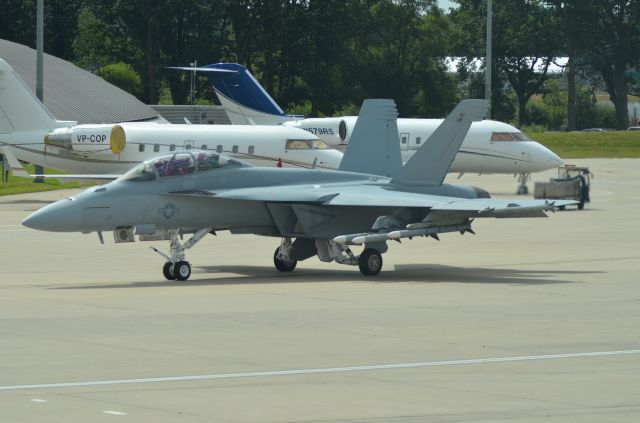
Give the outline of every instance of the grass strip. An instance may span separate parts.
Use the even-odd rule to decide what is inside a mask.
[[[14,176],[10,174],[9,177],[9,181],[5,183],[0,182],[0,196],[5,195],[10,195],[37,192],[48,191],[62,189],[78,188],[93,185],[92,183],[82,184],[78,181],[70,182],[64,182],[57,179],[47,178],[46,177],[42,183],[36,183],[33,178],[26,178]],[[45,170],[45,174],[62,174],[64,173],[55,170],[46,168]],[[34,167],[30,165],[24,167],[29,173],[34,174]]]
[[[602,132],[538,132],[526,133],[530,138],[541,143],[563,158],[640,158],[640,131],[606,131]]]

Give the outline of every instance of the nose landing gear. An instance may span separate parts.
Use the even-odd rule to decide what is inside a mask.
[[[179,261],[175,263],[168,261],[163,265],[163,274],[167,280],[174,280],[185,281],[190,277],[191,273],[191,267],[189,262],[185,261]]]
[[[173,280],[184,281],[190,278],[191,272],[191,264],[185,260],[185,250],[191,248],[207,234],[211,231],[209,228],[198,230],[186,243],[182,244],[179,239],[180,229],[173,229],[168,231],[170,238],[170,254],[168,255],[153,247],[150,248],[167,260],[163,266],[163,274],[167,280]]]
[[[518,185],[516,193],[518,195],[527,195],[529,192],[527,184],[530,178],[530,174],[522,173],[518,175]]]

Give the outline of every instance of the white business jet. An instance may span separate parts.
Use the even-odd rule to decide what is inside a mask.
[[[303,116],[287,115],[244,66],[232,63],[217,63],[198,68],[178,67],[173,69],[202,71],[206,73],[230,119],[233,124],[276,125],[301,128],[315,135],[332,147],[347,144],[358,116],[350,116],[326,118],[304,118]],[[449,171],[453,173],[499,173],[519,175],[518,193],[527,193],[526,183],[530,173],[551,169],[563,164],[563,160],[550,150],[528,137],[515,127],[499,121],[486,120],[473,123]],[[413,119],[401,118],[397,120],[403,162],[407,162],[443,121],[443,119]]]
[[[256,163],[275,166],[278,161],[295,166],[337,168],[342,158],[342,153],[329,147],[316,136],[299,128],[280,126],[262,126],[248,127],[225,125],[178,125],[138,122],[126,122],[115,124],[90,124],[78,125],[74,122],[56,120],[5,60],[0,59],[0,147],[5,153],[20,160],[77,174],[122,174],[136,164],[160,153],[183,149],[195,148],[215,151]]]

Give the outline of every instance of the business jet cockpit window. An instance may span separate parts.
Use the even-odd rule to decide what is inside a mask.
[[[320,140],[310,139],[305,140],[301,139],[291,139],[287,140],[285,149],[290,150],[295,150],[318,149],[328,149],[330,148],[327,144]]]
[[[532,141],[528,136],[521,132],[514,132],[516,133],[512,133],[512,134],[516,141]]]
[[[505,132],[493,132],[491,137],[491,141],[531,141],[531,139],[527,137],[524,133],[520,132],[511,132],[513,133]]]
[[[491,141],[514,141],[514,139],[511,133],[505,132],[493,132],[491,137]]]

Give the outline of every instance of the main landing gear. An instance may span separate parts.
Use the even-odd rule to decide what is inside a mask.
[[[377,275],[381,272],[383,264],[382,256],[379,250],[374,248],[365,248],[363,252],[358,256],[354,255],[352,251],[344,244],[335,242],[331,240],[316,240],[315,242],[318,258],[324,262],[330,262],[334,261],[341,264],[358,266],[362,274],[366,276],[373,276]],[[277,270],[284,272],[290,272],[294,270],[297,264],[296,260],[291,257],[293,244],[291,238],[283,238],[280,246],[275,250],[274,257],[274,264]],[[386,247],[382,250],[386,251]]]
[[[382,268],[383,262],[381,254],[376,250],[372,248],[366,248],[358,258],[358,265],[360,270],[363,275],[368,276],[374,276],[379,274]]]
[[[186,242],[182,244],[179,238],[180,229],[174,229],[168,231],[170,238],[170,255],[165,254],[153,247],[151,247],[155,252],[162,256],[167,260],[163,266],[163,274],[167,280],[171,280],[186,281],[191,275],[191,264],[185,260],[185,250],[192,247],[205,236],[210,232],[209,227],[198,231]]]
[[[281,244],[275,251],[273,260],[275,265],[276,269],[282,272],[290,272],[294,270],[297,264],[297,261],[291,258],[290,255],[292,247],[292,242],[290,238],[283,238]]]

